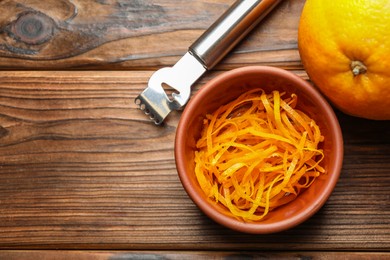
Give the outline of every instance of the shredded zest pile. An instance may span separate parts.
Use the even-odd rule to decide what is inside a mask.
[[[254,89],[243,94],[237,99],[219,108],[212,114],[208,114],[204,120],[204,126],[200,138],[197,142],[197,150],[195,154],[195,174],[201,188],[210,199],[227,207],[232,215],[245,221],[258,221],[264,218],[270,211],[295,199],[301,191],[309,187],[319,175],[326,171],[319,165],[325,156],[319,145],[324,139],[317,124],[306,114],[295,108],[297,103],[297,95],[293,94],[289,97],[281,98],[286,94],[275,91],[267,95],[262,89]]]

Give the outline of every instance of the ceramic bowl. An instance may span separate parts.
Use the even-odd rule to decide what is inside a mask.
[[[182,113],[177,129],[175,141],[175,157],[178,174],[184,188],[192,200],[205,214],[216,222],[224,226],[237,231],[256,234],[264,234],[278,232],[289,229],[305,221],[318,211],[325,203],[331,194],[339,178],[343,159],[343,140],[339,124],[332,108],[320,93],[309,83],[295,74],[279,68],[262,66],[251,66],[232,70],[221,74],[204,85],[191,99]],[[202,121],[206,114],[214,111],[220,106],[229,102],[250,89],[260,87],[268,93],[274,90],[284,91],[288,94],[295,93],[298,97],[298,104],[297,108],[306,113],[316,121],[319,126],[324,137],[323,148],[325,156],[322,165],[327,173],[320,175],[310,187],[303,192],[293,201],[270,212],[266,219],[256,222],[246,222],[230,216],[226,208],[209,200],[202,191],[196,179],[194,172],[194,157],[195,145],[200,136]]]

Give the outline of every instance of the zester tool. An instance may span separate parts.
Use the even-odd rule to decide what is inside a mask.
[[[211,70],[233,47],[257,25],[281,0],[238,0],[207,30],[190,46],[187,53],[172,67],[167,67],[158,70],[150,77],[147,88],[134,100],[140,109],[152,119],[156,125],[160,125],[172,110],[181,110],[189,99],[191,92],[191,87],[207,70]],[[167,93],[164,88],[164,84],[171,88],[173,92]]]

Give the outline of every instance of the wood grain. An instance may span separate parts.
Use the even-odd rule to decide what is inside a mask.
[[[390,257],[390,121],[374,121],[359,119],[336,112],[344,134],[345,154],[341,177],[335,190],[323,208],[309,220],[291,230],[271,235],[250,235],[234,232],[216,224],[199,211],[184,191],[177,175],[174,158],[173,145],[180,112],[171,113],[163,127],[157,127],[134,105],[134,99],[146,86],[149,78],[155,69],[172,65],[185,53],[187,49],[234,1],[230,0],[206,0],[192,1],[168,0],[1,0],[0,5],[0,143],[0,259],[188,259],[265,258],[300,259],[386,259]],[[207,73],[193,88],[193,94],[207,81],[226,70],[247,65],[271,65],[290,70],[302,77],[309,79],[301,65],[297,48],[297,28],[304,0],[285,0],[211,72]]]
[[[1,0],[0,7],[0,69],[117,69],[151,69],[173,65],[186,52],[188,48],[234,1],[230,0],[206,0],[192,1],[170,0],[137,0],[133,1],[123,0],[106,0],[102,1],[90,0]],[[258,64],[279,66],[291,69],[301,68],[297,47],[297,27],[304,0],[287,0],[280,4],[228,57],[217,69],[228,69],[243,65]]]
[[[263,236],[246,235],[229,230],[216,224],[200,212],[188,197],[182,187],[176,172],[173,151],[175,132],[180,113],[172,113],[164,127],[156,127],[137,109],[133,100],[146,85],[151,72],[147,71],[6,71],[0,72],[0,249],[88,249],[167,250],[272,250],[390,251],[390,174],[390,121],[371,121],[354,118],[338,113],[345,139],[345,159],[340,180],[334,192],[325,206],[312,218],[294,229],[276,234]],[[194,88],[193,94],[205,82],[221,72],[208,73]]]
[[[47,259],[66,260],[70,259],[87,260],[109,260],[138,259],[147,260],[164,259],[177,260],[188,259],[205,260],[212,259],[216,260],[233,259],[272,259],[295,260],[311,259],[316,260],[340,259],[347,260],[364,260],[373,259],[380,260],[389,259],[390,253],[382,252],[325,252],[327,251],[319,252],[286,252],[282,253],[268,252],[254,252],[250,251],[238,252],[220,251],[216,252],[212,251],[199,251],[195,252],[191,251],[57,251],[44,251],[40,250],[34,251],[19,251],[4,251],[0,252],[0,257],[2,256],[8,260],[43,259]]]

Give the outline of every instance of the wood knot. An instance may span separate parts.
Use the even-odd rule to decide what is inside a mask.
[[[8,130],[0,125],[0,138],[1,138],[7,135],[8,134]]]
[[[12,33],[16,39],[30,45],[36,45],[41,44],[48,41],[53,35],[55,24],[54,20],[47,16],[41,13],[33,13],[29,12],[21,15],[13,24],[11,28]]]

